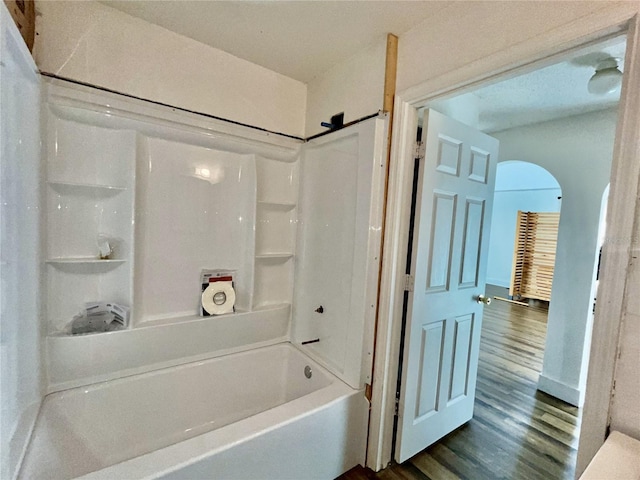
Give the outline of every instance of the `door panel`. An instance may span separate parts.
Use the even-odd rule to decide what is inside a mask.
[[[402,462],[469,420],[473,415],[482,312],[482,307],[476,300],[484,291],[489,227],[494,188],[498,146],[496,139],[429,109],[425,114],[422,140],[425,146],[425,157],[420,166],[412,258],[415,291],[409,293],[399,412],[396,460]]]
[[[444,291],[448,290],[451,270],[451,254],[453,250],[454,231],[457,195],[447,192],[435,192],[433,201],[434,207],[432,233],[433,238],[429,254],[428,263],[427,290],[431,292]]]
[[[474,198],[467,198],[466,202],[465,223],[463,243],[463,252],[461,262],[459,288],[477,287],[478,279],[478,272],[480,256],[482,225],[483,221],[485,200]]]
[[[416,413],[416,417],[422,417],[437,412],[437,394],[441,368],[444,343],[444,321],[436,322],[422,327],[421,367],[420,386],[417,390],[418,399],[417,403],[418,409]],[[425,352],[430,352],[429,357],[425,356]]]
[[[468,395],[469,375],[469,364],[473,326],[473,315],[465,315],[455,319],[454,332],[454,343],[452,359],[452,370],[448,402],[448,406],[461,397]]]

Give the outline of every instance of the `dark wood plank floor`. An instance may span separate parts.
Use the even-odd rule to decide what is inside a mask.
[[[482,334],[474,419],[402,464],[394,464],[378,473],[358,466],[339,478],[345,480],[378,479],[382,480],[517,479],[573,479],[579,430],[580,410],[535,389],[541,368],[546,330],[547,309],[539,307],[525,307],[494,300],[490,306],[485,307]]]

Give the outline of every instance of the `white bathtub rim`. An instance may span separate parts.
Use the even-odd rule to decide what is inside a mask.
[[[187,357],[182,357],[176,359],[118,371],[117,377],[112,373],[101,375],[97,375],[88,380],[63,382],[50,386],[51,390],[46,393],[48,395],[54,395],[78,388],[91,388],[101,384],[116,382],[140,375],[154,375],[170,368],[176,368],[185,367],[192,363],[204,362],[243,353],[279,345],[292,345],[287,337],[280,337],[272,339],[217,351],[204,353]]]
[[[217,317],[194,317],[187,320],[157,325],[145,325],[123,330],[92,335],[68,336],[47,336],[45,346],[48,365],[46,394],[52,393],[161,369],[285,342],[290,340],[290,306],[281,305],[259,311],[243,312]],[[97,352],[106,358],[113,354],[117,355],[118,346],[124,343],[131,347],[132,338],[142,334],[147,335],[152,331],[154,339],[163,342],[170,341],[185,341],[193,327],[209,329],[205,335],[227,335],[230,322],[249,322],[254,321],[260,316],[270,326],[266,335],[254,335],[251,340],[243,339],[237,343],[225,341],[217,348],[209,348],[194,355],[186,352],[175,356],[155,353],[151,351],[136,358],[138,365],[133,367],[127,365],[97,373],[102,367],[91,368],[91,373],[82,368],[78,371],[76,358],[71,359],[75,354],[86,355],[89,350],[93,356]],[[146,354],[167,358],[149,359]],[[67,353],[61,355],[62,350]]]
[[[318,412],[323,409],[328,408],[352,395],[363,394],[363,390],[355,390],[330,373],[326,371],[335,381],[328,386],[304,396],[220,428],[154,451],[78,477],[77,480],[111,480],[115,478],[134,478],[144,480],[151,480],[179,470],[217,453],[227,450]]]

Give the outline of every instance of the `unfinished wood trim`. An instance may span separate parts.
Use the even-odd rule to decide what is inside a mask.
[[[30,52],[33,50],[35,34],[35,5],[34,0],[23,0],[19,1],[13,0],[4,0],[5,3],[16,25]]]
[[[376,378],[375,372],[380,372],[381,367],[376,367],[376,357],[378,337],[378,328],[380,313],[384,307],[381,298],[384,263],[384,253],[385,235],[387,224],[387,210],[391,164],[391,151],[396,85],[397,63],[398,37],[393,34],[388,34],[386,48],[385,77],[383,103],[383,110],[388,113],[387,146],[387,158],[384,182],[380,251],[379,256],[379,270],[377,290],[377,301],[373,337],[373,351],[371,379],[371,388],[367,398],[370,402],[369,432],[365,457],[365,464],[377,471],[385,466],[380,463],[381,453],[378,447],[383,443],[382,436],[390,429],[385,429],[381,421],[384,417],[385,398],[389,383],[386,373]],[[382,340],[386,345],[387,339],[387,332],[383,332]],[[385,353],[384,360],[389,358]],[[395,391],[395,382],[392,387]]]
[[[379,271],[381,271],[383,258],[387,206],[389,182],[389,177],[391,157],[391,149],[393,117],[393,110],[396,86],[398,38],[395,34],[387,34],[384,89],[383,104],[383,109],[388,115],[386,167],[384,181],[384,186],[382,210],[381,241],[379,255]],[[373,351],[372,366],[375,361],[375,347],[377,335],[377,327],[380,309],[380,303],[378,300],[374,325],[373,342]],[[378,274],[377,298],[380,299],[382,275]],[[373,383],[374,372],[372,370],[371,374]],[[371,394],[367,398],[371,400]]]
[[[386,52],[385,75],[383,107],[384,111],[392,115],[396,90],[397,65],[398,45],[398,37],[393,34],[388,34],[387,37]]]
[[[586,393],[576,470],[577,475],[581,474],[604,442],[609,425],[611,401],[616,361],[620,342],[620,332],[628,296],[638,293],[627,287],[628,275],[634,244],[634,228],[640,220],[640,183],[640,87],[640,19],[637,14],[629,23],[624,73],[612,165],[610,193],[607,212],[607,230],[602,252],[602,265],[592,337]]]
[[[396,388],[400,347],[400,332],[404,289],[404,276],[408,243],[413,179],[413,153],[418,123],[418,111],[407,102],[395,103],[397,116],[393,124],[393,141],[391,145],[391,158],[390,169],[388,178],[389,186],[385,219],[385,230],[383,234],[385,254],[382,258],[381,279],[381,294],[378,301],[378,317],[374,364],[373,390],[368,440],[366,466],[376,471],[387,466],[391,460]]]

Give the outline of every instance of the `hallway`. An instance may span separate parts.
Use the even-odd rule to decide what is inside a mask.
[[[451,433],[439,442],[400,465],[395,464],[377,474],[361,468],[353,469],[342,476],[341,480],[379,479],[383,480],[412,479],[446,480],[451,479],[573,479],[579,434],[580,414],[579,409],[536,390],[538,375],[542,367],[546,331],[547,309],[539,307],[527,307],[496,300],[484,311],[475,408],[473,420]],[[488,294],[506,295],[488,290]]]

